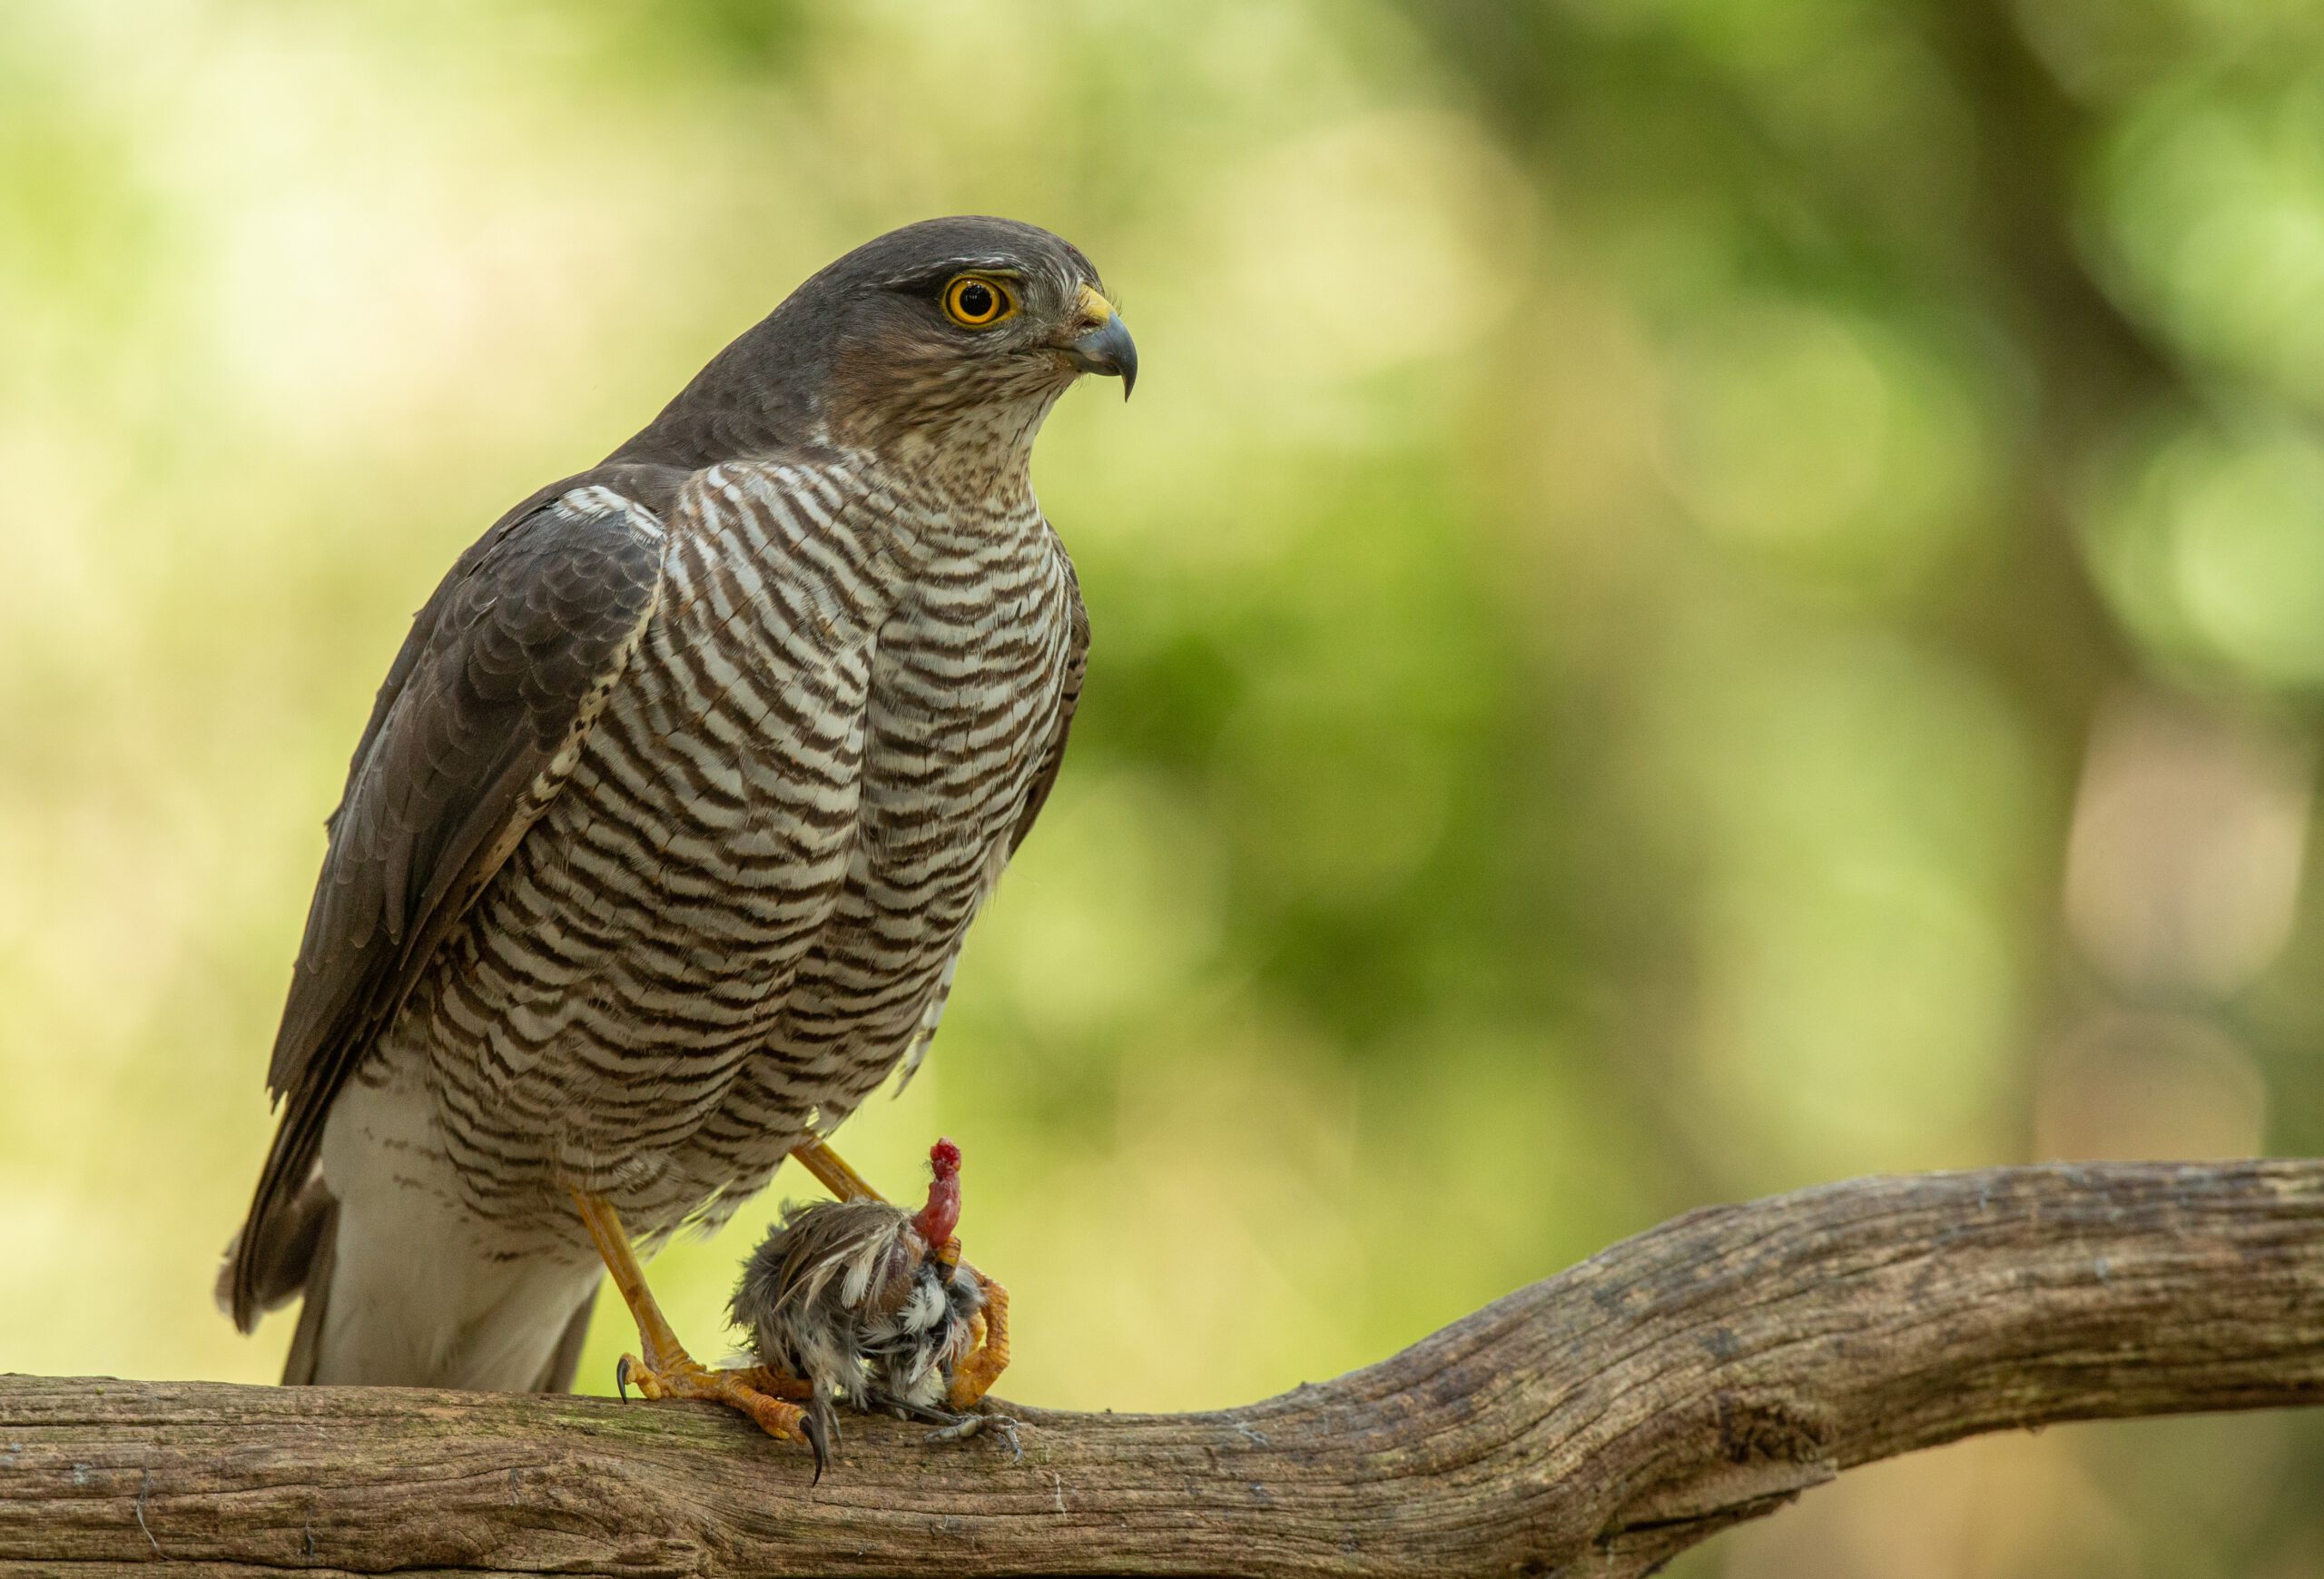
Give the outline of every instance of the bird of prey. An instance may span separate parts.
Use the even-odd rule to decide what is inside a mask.
[[[238,1326],[302,1293],[285,1382],[566,1389],[600,1273],[610,1272],[641,1328],[635,1377],[650,1395],[721,1398],[778,1435],[806,1441],[797,1406],[688,1357],[647,1292],[631,1246],[727,1219],[793,1152],[842,1196],[874,1194],[822,1140],[898,1066],[915,1067],[939,1021],[964,935],[1055,782],[1081,685],[1088,632],[1072,567],[1029,486],[1029,452],[1048,411],[1082,373],[1136,380],[1136,347],[1084,254],[1043,229],[990,217],[913,223],[827,265],[714,358],[649,424],[600,463],[519,502],[458,559],[414,620],[351,757],[268,1074],[281,1117],[219,1290]]]

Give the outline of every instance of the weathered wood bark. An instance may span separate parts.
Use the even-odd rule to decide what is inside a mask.
[[[1494,1304],[1377,1366],[1237,1410],[1174,1417],[1025,1412],[1021,1463],[991,1440],[931,1448],[914,1426],[853,1422],[832,1475],[812,1486],[805,1460],[712,1406],[377,1389],[297,1389],[13,1377],[0,1382],[0,1566],[200,1563],[225,1571],[441,1569],[630,1574],[1635,1574],[1852,1466],[1980,1432],[2058,1421],[2324,1402],[2324,1161],[2034,1168],[1857,1181],[1683,1217]]]

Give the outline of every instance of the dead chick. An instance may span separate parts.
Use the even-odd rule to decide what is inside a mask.
[[[936,1423],[935,1439],[955,1439],[996,1424],[1015,1449],[1014,1422],[970,1412],[1007,1363],[1006,1290],[961,1261],[955,1231],[960,1213],[960,1148],[944,1139],[931,1150],[931,1181],[926,1204],[917,1212],[872,1197],[793,1205],[748,1259],[730,1304],[730,1316],[769,1375],[803,1385],[808,1400],[805,1429],[821,1473],[837,1436],[836,1403]]]

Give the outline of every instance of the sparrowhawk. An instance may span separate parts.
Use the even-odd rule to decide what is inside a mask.
[[[641,431],[597,465],[519,502],[460,558],[414,620],[352,755],[268,1074],[281,1121],[220,1287],[236,1323],[304,1294],[284,1380],[540,1390],[569,1387],[594,1291],[608,1267],[640,1324],[647,1391],[723,1398],[795,1437],[800,1411],[748,1382],[694,1364],[655,1308],[629,1246],[729,1217],[794,1151],[841,1194],[870,1193],[821,1142],[885,1077],[921,1057],[941,1013],[964,933],[1049,793],[1081,686],[1088,628],[1071,564],[1029,486],[1030,448],[1053,402],[1085,371],[1136,380],[1136,349],[1086,257],[1047,231],[993,217],[927,221],[882,235],[826,267],[720,353]]]

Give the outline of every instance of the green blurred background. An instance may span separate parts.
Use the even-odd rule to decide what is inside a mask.
[[[2324,1151],[2324,903],[2306,873],[2324,646],[2324,24],[2311,0],[1650,0],[1250,5],[281,4],[14,0],[0,20],[0,1369],[270,1379],[290,1323],[235,1337],[208,1293],[270,1129],[260,1076],[344,758],[410,610],[501,508],[625,438],[717,347],[832,255],[911,218],[984,210],[1047,223],[1098,260],[1144,350],[1137,400],[1083,390],[1050,423],[1036,480],[1079,562],[1097,642],[1074,752],[1051,808],[972,942],[936,1057],[901,1101],[872,1103],[842,1137],[858,1164],[904,1189],[936,1131],[966,1144],[970,1248],[1018,1292],[1017,1398],[1049,1406],[1218,1406],[1343,1371],[1679,1209],[1858,1173],[2055,1158]],[[2313,1575],[2324,1570],[2324,1420],[2278,1416],[2073,1429],[1966,1445],[1864,1472],[1685,1559],[1686,1575]],[[663,1258],[664,1294],[704,1349],[734,1267],[790,1179],[716,1239]],[[603,1385],[625,1332],[601,1319],[585,1376]]]

